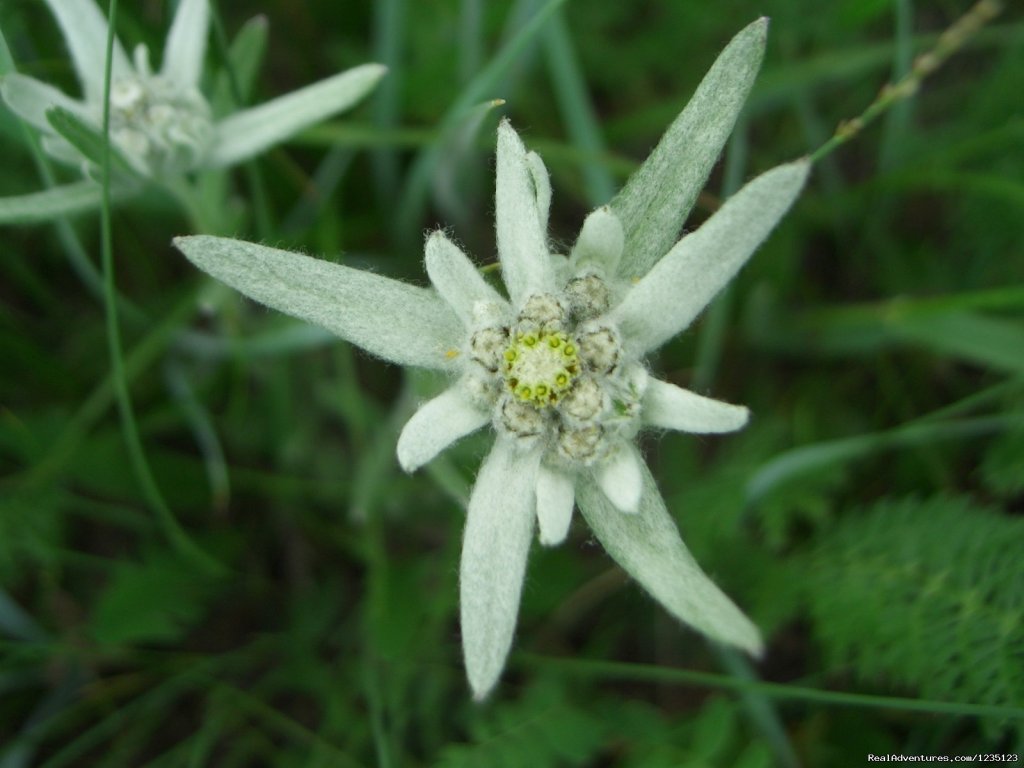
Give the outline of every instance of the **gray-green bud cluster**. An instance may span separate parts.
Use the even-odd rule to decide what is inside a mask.
[[[158,176],[187,171],[201,165],[214,134],[210,108],[204,97],[195,88],[178,83],[162,75],[153,73],[149,65],[146,49],[141,45],[136,51],[136,71],[116,79],[111,84],[110,107],[110,122],[111,138],[121,151],[144,171]]]

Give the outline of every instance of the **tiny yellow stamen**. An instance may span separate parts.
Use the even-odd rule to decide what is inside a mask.
[[[568,335],[561,331],[543,329],[538,332],[518,332],[513,335],[514,340],[503,352],[505,384],[518,400],[540,408],[556,405],[572,386],[579,371],[577,348]]]
[[[448,349],[445,354],[446,359],[451,360],[459,356],[460,352],[456,349]]]

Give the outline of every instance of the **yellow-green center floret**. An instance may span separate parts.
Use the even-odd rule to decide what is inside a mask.
[[[503,354],[503,368],[507,387],[518,400],[531,404],[538,408],[556,404],[572,385],[579,371],[578,350],[568,335],[560,331],[542,330],[536,332],[517,332]]]

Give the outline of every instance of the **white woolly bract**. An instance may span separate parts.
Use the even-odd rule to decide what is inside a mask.
[[[181,0],[168,34],[161,71],[163,75],[181,85],[194,88],[198,87],[207,43],[209,26],[209,0]]]
[[[529,151],[526,156],[526,163],[529,170],[535,196],[541,232],[546,233],[548,225],[550,206],[552,198],[552,190],[549,174],[542,158],[535,151]]]
[[[594,483],[581,479],[576,488],[577,505],[588,525],[608,553],[623,569],[678,619],[718,641],[741,648],[754,655],[760,655],[764,647],[758,630],[700,568],[682,541],[675,523],[668,513],[653,478],[644,464],[641,468],[643,491],[637,515],[623,515]]]
[[[526,150],[520,138],[506,119],[498,127],[496,174],[496,225],[497,243],[503,278],[513,305],[518,308],[529,294],[550,292],[554,287],[554,267],[548,256],[545,232],[542,228],[533,175],[527,163]]]
[[[366,64],[309,85],[260,105],[231,115],[217,124],[215,136],[207,160],[211,168],[231,165],[251,157],[309,127],[353,105],[371,90],[386,72],[386,67],[378,64]]]
[[[622,255],[624,244],[624,233],[622,224],[619,219],[606,205],[590,213],[585,220],[571,254],[571,263],[577,268],[591,263],[600,268],[604,274],[610,276],[614,275]]]
[[[461,388],[455,385],[420,407],[403,428],[397,443],[397,455],[402,468],[407,472],[413,472],[458,439],[484,426],[490,419],[490,414],[477,408],[469,402]]]
[[[631,514],[637,512],[642,490],[641,466],[643,462],[632,444],[623,444],[602,464],[595,469],[595,477],[602,491],[620,513]]]
[[[46,116],[47,110],[57,107],[67,110],[81,119],[88,121],[93,118],[85,105],[72,99],[54,87],[30,77],[17,73],[11,73],[3,77],[0,87],[4,102],[20,117],[34,127],[46,133],[53,130]],[[76,149],[73,157],[79,157]]]
[[[768,20],[763,18],[752,23],[738,33],[719,56],[682,112],[668,129],[655,149],[610,204],[625,227],[626,243],[619,273],[626,277],[641,277],[666,253],[676,240],[683,224],[730,134],[759,69],[765,48]]]
[[[745,407],[726,403],[699,395],[666,382],[651,378],[645,393],[641,413],[645,425],[699,434],[732,432],[743,427],[749,419],[749,410]]]
[[[802,160],[774,168],[745,185],[696,231],[685,236],[628,292],[620,305],[613,310],[612,317],[618,324],[629,347],[638,355],[657,348],[689,325],[722,287],[731,279],[788,210],[802,188],[810,168],[809,161]]]
[[[74,67],[83,88],[85,101],[101,104],[104,91],[104,81],[108,27],[107,21],[93,0],[45,0],[54,15],[67,43]],[[133,69],[126,53],[119,41],[115,37],[112,53],[112,79],[131,75]]]
[[[492,288],[487,284],[476,267],[464,253],[441,232],[434,232],[428,237],[425,247],[425,266],[431,281],[437,291],[448,303],[467,327],[474,322],[474,307],[479,302],[505,304],[505,300]]]
[[[386,360],[405,365],[447,370],[452,364],[451,353],[460,349],[464,335],[462,325],[449,306],[434,291],[329,262],[248,242],[209,236],[176,237],[174,243],[195,265],[251,298],[293,316],[316,324]]]
[[[535,490],[540,457],[539,451],[518,452],[511,439],[499,437],[481,468],[469,502],[460,567],[460,603],[462,642],[467,675],[476,700],[484,699],[499,679],[513,638],[528,552],[531,544],[535,509]]]
[[[568,534],[574,506],[574,478],[562,472],[541,465],[538,475],[536,493],[537,516],[539,528],[539,540],[542,545],[553,546],[562,543]]]

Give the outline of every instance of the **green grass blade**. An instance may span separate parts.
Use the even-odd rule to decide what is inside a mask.
[[[165,366],[165,377],[171,397],[177,404],[192,432],[202,458],[210,486],[213,512],[223,514],[227,509],[231,497],[228,466],[220,440],[213,426],[211,415],[200,399],[196,395],[180,362],[171,359]]]
[[[552,18],[544,34],[545,53],[562,116],[574,145],[587,152],[598,154],[606,151],[598,120],[579,66],[569,30],[564,17],[564,11],[560,10]],[[588,201],[594,208],[610,201],[618,188],[606,167],[598,164],[588,164],[583,167],[583,172]]]
[[[388,74],[377,87],[373,96],[374,125],[382,130],[394,129],[399,123],[401,111],[400,98],[404,79],[403,64],[403,53],[407,11],[406,0],[378,0],[374,5],[375,22],[374,59],[388,68]],[[383,206],[397,198],[399,183],[398,155],[394,148],[382,147],[373,153],[373,169],[376,192]]]
[[[774,489],[796,477],[819,471],[827,467],[852,461],[885,450],[920,445],[929,445],[942,441],[959,441],[1003,431],[1021,425],[1024,421],[1019,417],[1002,415],[945,422],[914,423],[891,430],[807,445],[781,453],[763,465],[747,483],[746,493],[748,504],[756,504]]]
[[[417,156],[408,175],[404,191],[397,208],[396,228],[399,233],[415,233],[418,240],[423,213],[425,209],[429,185],[438,164],[443,157],[443,149],[477,105],[493,94],[489,94],[530,43],[537,37],[551,17],[568,0],[549,0],[544,5],[516,35],[506,44],[488,64],[462,91],[440,121],[436,140]]]
[[[909,98],[894,105],[884,119],[878,157],[879,167],[884,171],[899,165],[899,155],[910,131],[913,108],[913,98]],[[897,82],[910,72],[913,58],[913,49],[912,40],[914,13],[912,0],[895,0],[894,6],[896,30],[893,67],[891,77],[891,82]]]

